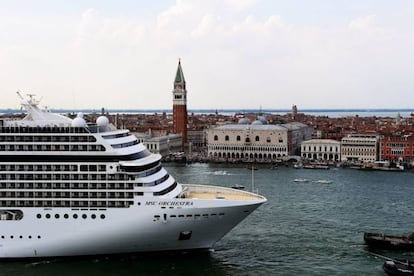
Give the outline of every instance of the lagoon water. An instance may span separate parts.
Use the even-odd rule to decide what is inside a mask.
[[[282,167],[274,168],[263,166],[253,173],[242,166],[231,165],[197,164],[186,165],[166,164],[166,168],[179,182],[231,186],[237,183],[251,189],[253,179],[254,188],[267,197],[268,202],[260,207],[215,245],[214,250],[204,253],[193,253],[142,255],[117,257],[104,257],[84,259],[56,259],[37,262],[0,262],[0,275],[198,275],[384,275],[382,271],[383,260],[371,254],[363,244],[363,231],[374,231],[400,234],[414,231],[414,176],[413,172],[399,172],[361,171],[349,169],[311,170]],[[384,251],[378,251],[374,253],[393,257],[414,258],[414,253],[395,253]],[[297,178],[306,178],[310,182],[302,183],[293,182]],[[330,184],[316,183],[320,179],[331,180]]]

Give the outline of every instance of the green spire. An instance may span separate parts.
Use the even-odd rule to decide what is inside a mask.
[[[180,59],[179,60],[179,61],[176,75],[174,83],[176,84],[179,83],[185,83],[184,75],[182,69]]]

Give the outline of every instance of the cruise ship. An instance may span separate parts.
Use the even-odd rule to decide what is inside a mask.
[[[18,92],[22,106],[27,112],[24,118],[0,120],[0,258],[34,258],[120,254],[162,251],[208,249],[264,202],[266,198],[255,193],[217,186],[179,183],[162,167],[160,155],[151,153],[128,130],[115,128],[105,116],[98,117],[94,123],[86,122],[81,113],[74,119],[39,108],[39,103],[33,95],[24,97]]]

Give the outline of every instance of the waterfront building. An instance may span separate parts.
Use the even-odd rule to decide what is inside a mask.
[[[249,125],[239,124],[228,124],[207,130],[207,146],[209,158],[215,160],[238,161],[238,160],[250,162],[261,162],[279,159],[288,155],[288,129],[279,125],[265,125],[253,124]]]
[[[308,160],[331,161],[340,161],[341,148],[341,144],[339,141],[328,139],[312,139],[307,141],[303,141],[301,145],[301,157]]]
[[[171,153],[180,152],[182,149],[182,136],[179,134],[171,134],[160,136],[153,137],[150,133],[133,133],[137,138],[137,140],[145,146],[151,152],[160,154],[164,157]]]
[[[186,84],[180,60],[179,61],[178,66],[174,82],[173,99],[173,132],[177,134],[182,134],[182,140],[183,144],[187,144],[187,123],[188,125],[187,118],[187,95]]]
[[[305,124],[298,122],[291,122],[286,124],[282,124],[282,126],[287,128],[289,137],[288,138],[288,154],[291,155],[300,155],[301,142],[311,139],[314,131],[313,127],[311,127]]]
[[[364,162],[374,162],[378,160],[378,144],[379,139],[378,135],[374,134],[349,134],[348,136],[341,139],[341,161]]]
[[[282,159],[295,154],[296,151],[303,139],[310,139],[312,128],[300,123],[291,123],[280,125],[269,125],[264,117],[259,117],[251,123],[248,118],[241,118],[238,124],[226,124],[213,128],[207,130],[207,153],[209,158],[215,160],[239,161],[254,162],[268,162]]]
[[[205,149],[206,141],[206,134],[204,130],[205,129],[189,129],[187,133],[188,135],[188,145],[189,153],[200,153]]]
[[[380,154],[381,160],[387,160],[395,164],[399,163],[403,163],[407,164],[412,165],[414,161],[414,136],[412,135],[397,136],[393,135],[389,135],[381,137],[380,142]]]

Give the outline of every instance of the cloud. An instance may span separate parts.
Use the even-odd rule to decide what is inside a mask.
[[[349,22],[349,27],[350,29],[365,30],[373,27],[373,26],[375,22],[375,15],[370,15],[362,17],[361,17],[351,20],[350,24]]]
[[[299,108],[338,107],[392,107],[388,104],[403,106],[410,101],[399,102],[397,95],[407,96],[414,86],[413,79],[407,75],[413,62],[414,37],[408,30],[385,22],[383,15],[370,13],[352,17],[349,21],[332,24],[318,25],[295,21],[287,15],[278,13],[273,10],[257,13],[260,1],[179,0],[155,13],[136,16],[112,14],[97,7],[84,9],[77,14],[64,17],[39,15],[15,19],[0,18],[0,26],[9,23],[11,38],[0,37],[0,57],[3,63],[0,69],[0,84],[3,91],[27,90],[43,96],[54,107],[81,108],[89,107],[102,108],[172,108],[172,85],[178,60],[181,56],[188,89],[188,109],[197,108],[288,108],[295,103]],[[6,107],[11,106],[15,101],[13,97],[1,104]],[[396,97],[392,101],[381,95],[388,95],[391,90]]]

